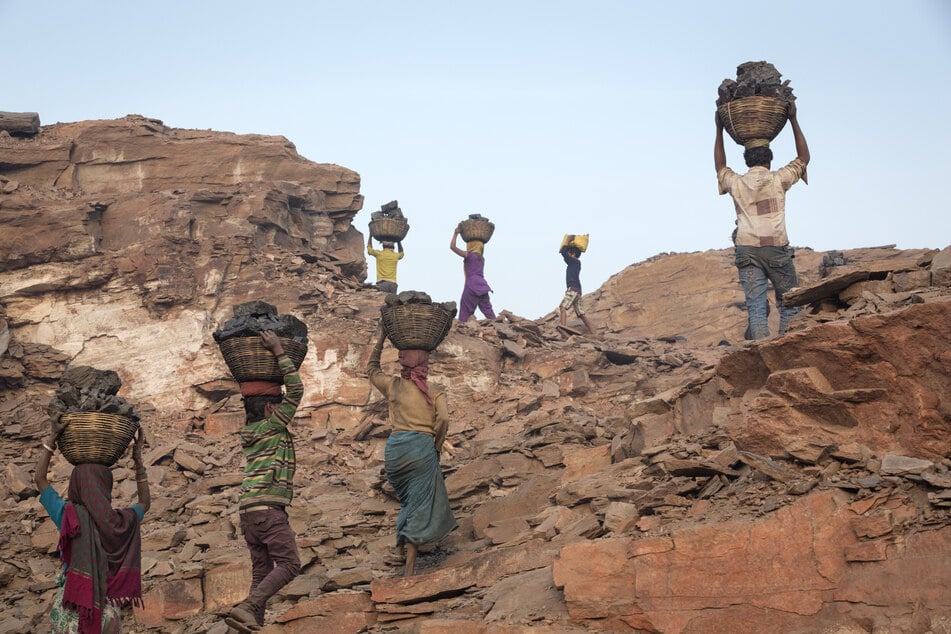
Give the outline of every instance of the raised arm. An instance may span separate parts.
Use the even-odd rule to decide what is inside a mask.
[[[372,249],[372,236],[368,231],[367,248],[368,250]]]
[[[55,451],[57,441],[59,436],[66,425],[62,422],[60,417],[56,416],[55,418],[51,419],[50,432],[44,441],[41,446],[42,449],[35,469],[34,482],[39,493],[42,493],[45,489],[49,487],[48,475],[49,465],[52,457]]]
[[[387,395],[387,388],[389,383],[388,378],[383,372],[381,368],[381,356],[386,336],[381,323],[377,331],[377,339],[372,349],[367,362],[366,369],[367,376],[371,383],[385,395]]]
[[[455,253],[461,257],[466,258],[466,251],[460,248],[456,245],[456,241],[459,234],[458,226],[454,231],[450,245],[450,249]]]
[[[437,453],[441,453],[443,449],[448,432],[449,419],[446,393],[440,392],[434,399],[435,416],[434,443]]]
[[[788,107],[787,113],[793,132],[797,154],[797,158],[807,165],[810,160],[810,154],[807,143],[798,122],[797,115],[797,109],[795,101],[791,101]]]
[[[276,357],[279,368],[283,376],[284,389],[284,397],[271,417],[286,426],[290,424],[304,395],[304,388],[300,376],[291,359],[286,355],[279,337],[272,331],[261,331],[262,344]]]
[[[403,253],[403,249],[401,241],[397,241],[397,249],[399,253]]]
[[[385,335],[381,323],[376,332],[376,340],[369,356],[366,367],[366,372],[370,374],[375,371],[381,371],[381,356],[383,347],[385,340]]]
[[[727,166],[723,138],[723,125],[717,112],[715,112],[716,132],[714,152],[715,171],[718,175],[722,169]]]
[[[142,452],[145,442],[145,434],[140,426],[136,436],[133,448],[133,462],[134,460],[138,504],[144,513],[148,511],[151,505],[151,498],[147,475],[147,469],[142,456]]]

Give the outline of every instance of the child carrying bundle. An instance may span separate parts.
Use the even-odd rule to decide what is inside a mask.
[[[566,234],[559,250],[566,264],[566,292],[559,306],[560,327],[567,328],[567,309],[573,309],[575,313],[583,322],[589,333],[594,333],[594,329],[586,315],[581,302],[582,291],[580,279],[581,264],[580,259],[581,253],[587,249],[588,243],[588,235]]]

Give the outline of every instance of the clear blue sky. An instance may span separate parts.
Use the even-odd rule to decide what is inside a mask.
[[[768,60],[789,80],[798,98],[799,118],[811,150],[810,185],[796,185],[787,198],[788,230],[793,245],[824,250],[895,244],[901,249],[951,245],[951,209],[946,191],[951,175],[951,1],[807,0],[791,3],[514,0],[473,2],[175,1],[168,2],[0,0],[1,111],[38,111],[44,124],[143,114],[175,127],[284,135],[310,160],[347,166],[361,174],[365,206],[354,222],[365,233],[370,212],[396,198],[412,224],[399,274],[401,290],[426,290],[438,300],[458,300],[463,281],[460,259],[447,248],[454,226],[469,213],[481,213],[496,222],[496,234],[485,250],[494,306],[534,319],[555,308],[564,290],[564,265],[556,251],[563,233],[590,233],[592,245],[582,259],[585,293],[631,264],[661,253],[728,248],[734,215],[730,199],[717,196],[712,157],[716,87],[744,61]],[[788,127],[772,145],[778,166],[795,156]],[[728,163],[743,169],[741,149],[728,140]]]

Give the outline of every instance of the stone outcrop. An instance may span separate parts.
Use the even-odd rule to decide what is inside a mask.
[[[563,548],[554,565],[554,582],[563,589],[572,619],[587,622],[611,631],[694,632],[831,631],[845,623],[868,624],[884,631],[927,631],[942,621],[932,615],[946,613],[948,606],[946,588],[951,580],[951,570],[946,566],[951,527],[895,537],[896,517],[915,513],[913,505],[904,497],[886,498],[875,511],[862,513],[839,492],[825,491],[802,499],[754,521],[724,522],[679,530],[668,536],[652,538],[616,538],[576,543]],[[878,606],[889,604],[891,614],[885,619]]]
[[[0,165],[5,183],[0,201],[0,266],[3,300],[20,339],[66,352],[74,363],[110,368],[120,356],[123,382],[129,385],[128,397],[179,421],[199,412],[209,402],[195,385],[225,378],[207,335],[230,316],[233,304],[264,295],[283,307],[315,306],[340,278],[358,286],[366,272],[362,235],[350,224],[362,204],[357,173],[335,165],[319,165],[300,157],[286,138],[171,129],[152,119],[132,115],[121,120],[49,125],[32,139],[0,138]],[[123,352],[135,341],[136,354]],[[182,377],[191,386],[183,395]]]
[[[393,534],[398,505],[382,471],[388,409],[362,373],[383,299],[364,279],[363,239],[349,223],[360,206],[359,176],[344,168],[307,162],[282,138],[171,129],[154,120],[131,116],[121,120],[45,126],[33,139],[0,137],[0,444],[5,476],[0,486],[0,631],[42,631],[55,587],[57,532],[35,499],[31,474],[46,421],[44,410],[67,364],[116,370],[151,435],[146,459],[155,500],[142,529],[145,607],[125,616],[137,631],[229,633],[215,613],[245,597],[251,573],[236,517],[242,458],[234,433],[245,423],[239,396],[211,335],[238,303],[261,298],[306,322],[311,340],[301,371],[307,393],[294,422],[298,458],[297,489],[289,514],[301,552],[303,572],[271,602],[265,632],[373,632],[464,633],[569,632],[948,631],[951,618],[951,412],[946,397],[951,387],[951,258],[948,250],[859,249],[831,255],[797,249],[802,312],[784,338],[742,344],[745,314],[729,251],[661,255],[623,270],[587,298],[598,337],[558,329],[552,315],[534,322],[504,311],[497,320],[456,324],[431,359],[431,380],[448,389],[454,454],[441,460],[459,530],[421,552],[416,577],[402,579]],[[134,500],[134,477],[128,455],[115,468],[117,504]],[[63,490],[71,467],[56,455],[50,475],[53,486]],[[396,351],[385,347],[383,369],[396,371]]]
[[[805,431],[809,438],[834,443],[844,438],[881,449],[940,459],[947,454],[950,440],[947,423],[951,416],[951,406],[943,396],[951,392],[951,349],[943,330],[951,321],[951,301],[912,305],[896,313],[833,322],[793,334],[764,346],[757,346],[725,357],[719,367],[720,389],[743,404],[724,422],[733,437],[758,452],[773,453]]]

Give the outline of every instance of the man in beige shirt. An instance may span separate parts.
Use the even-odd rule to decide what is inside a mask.
[[[723,139],[723,125],[717,115],[714,157],[720,194],[730,193],[736,210],[735,261],[745,296],[748,315],[747,339],[760,339],[770,336],[768,321],[768,283],[772,283],[780,316],[779,335],[784,334],[792,317],[799,312],[799,308],[784,307],[782,295],[799,284],[785,225],[785,192],[799,180],[806,181],[806,167],[810,159],[808,147],[798,122],[795,102],[790,102],[787,114],[794,136],[797,158],[777,171],[769,171],[773,156],[768,145],[747,148],[743,156],[749,170],[741,176],[727,167]]]

